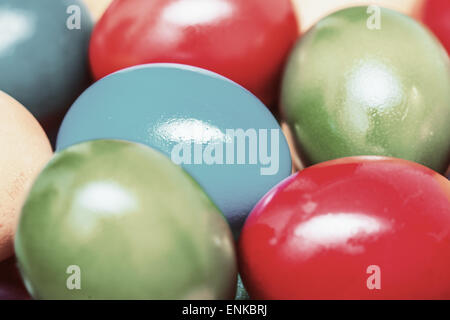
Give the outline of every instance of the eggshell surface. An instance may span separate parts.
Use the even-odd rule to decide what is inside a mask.
[[[48,139],[43,130],[36,120],[25,107],[4,92],[0,91],[0,262],[13,254],[13,236],[16,228],[18,216],[27,192],[32,182],[43,167],[52,155],[52,151]]]
[[[57,149],[60,150],[76,143],[94,139],[120,139],[143,143],[162,152],[183,166],[199,183],[225,215],[231,224],[234,234],[237,235],[247,215],[259,199],[272,187],[291,173],[291,161],[288,145],[279,125],[268,109],[250,92],[233,82],[217,74],[198,68],[174,64],[151,64],[125,69],[106,77],[94,84],[74,103],[65,118],[58,134]],[[228,143],[234,143],[233,152],[228,152]],[[178,161],[183,155],[188,155],[185,161]],[[238,135],[246,140],[239,140]]]

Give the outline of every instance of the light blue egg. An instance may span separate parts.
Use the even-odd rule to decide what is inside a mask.
[[[235,235],[238,235],[247,215],[260,198],[275,185],[291,174],[291,158],[286,140],[277,122],[268,109],[251,93],[239,85],[219,75],[203,69],[176,64],[150,64],[125,69],[105,77],[93,85],[81,95],[68,112],[59,131],[57,142],[58,150],[83,141],[95,139],[120,139],[143,143],[162,152],[179,164],[196,179],[226,216]]]
[[[93,24],[91,16],[83,2],[78,0],[0,0],[0,89],[15,98],[31,111],[34,116],[42,123],[52,122],[56,116],[62,118],[64,113],[89,84],[90,80],[88,57],[88,47]]]

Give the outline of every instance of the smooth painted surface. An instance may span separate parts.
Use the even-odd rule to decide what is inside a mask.
[[[90,79],[88,61],[88,48],[92,25],[91,17],[84,4],[78,0],[1,0],[0,5],[0,90],[5,91],[27,107],[42,124],[53,121],[54,117],[66,111],[77,97],[89,84]],[[74,22],[71,16],[75,13],[79,14],[80,29],[70,30],[67,26],[67,21]]]
[[[197,184],[185,171],[158,152],[142,145],[122,141],[98,140],[77,145],[56,154],[34,184],[23,209],[15,242],[15,248],[21,272],[30,293],[36,299],[232,299],[236,291],[237,272],[233,238],[225,218]],[[68,290],[67,283],[75,284],[74,276],[80,275],[81,290]]]
[[[177,146],[187,145],[191,164],[186,163],[181,164],[201,185],[226,216],[236,237],[246,217],[258,200],[272,187],[291,173],[291,162],[287,142],[278,124],[268,109],[248,91],[236,84],[216,74],[200,69],[186,66],[170,64],[156,64],[126,69],[104,78],[93,85],[74,103],[63,122],[58,136],[57,149],[60,150],[78,142],[95,139],[106,138],[123,139],[143,143],[155,148],[170,157]],[[251,144],[248,137],[242,150],[245,151],[245,161],[238,163],[238,140],[226,130],[248,130],[253,131],[256,144]],[[224,152],[218,158],[222,163],[217,162],[211,163],[204,157],[206,148],[217,144]],[[274,153],[272,164],[266,163],[261,155]],[[226,151],[226,144],[234,141],[235,154]],[[272,168],[270,175],[263,175],[265,168]],[[250,162],[250,152],[256,161]],[[201,154],[197,163],[195,154]],[[260,145],[267,147],[267,154]],[[271,134],[271,130],[276,131],[277,136]],[[196,148],[201,148],[200,153],[196,152]],[[264,140],[264,129],[267,136]],[[228,162],[227,157],[234,161]],[[278,147],[278,151],[272,145]]]
[[[323,19],[302,38],[291,55],[285,72],[282,91],[281,110],[291,131],[304,164],[308,165],[341,157],[359,155],[382,155],[408,159],[421,163],[441,173],[448,167],[450,151],[450,68],[449,59],[442,47],[429,31],[410,18],[393,11],[382,9],[380,15],[380,29],[368,29],[367,22],[371,14],[366,13],[367,7],[359,7],[340,11]]]
[[[399,159],[378,157],[356,157],[331,161],[310,167],[288,178],[267,194],[258,204],[248,218],[241,234],[239,250],[240,273],[250,296],[255,299],[450,299],[450,181],[430,169],[415,163]]]
[[[267,105],[271,107],[275,106],[277,101],[281,73],[286,59],[299,33],[291,0],[140,0],[128,1],[116,0],[111,5],[95,27],[90,46],[90,63],[96,79],[123,68],[146,63],[180,63],[205,68],[230,78],[248,89],[256,95]]]

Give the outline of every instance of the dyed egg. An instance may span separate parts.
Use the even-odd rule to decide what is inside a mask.
[[[272,187],[291,173],[291,162],[287,142],[278,124],[268,109],[252,94],[237,84],[214,73],[198,68],[173,64],[154,64],[125,69],[100,80],[82,94],[68,112],[58,134],[57,149],[61,150],[79,142],[95,139],[120,139],[143,143],[164,153],[176,163],[182,165],[199,183],[226,216],[236,236],[249,212],[259,199]]]
[[[421,13],[421,19],[434,33],[439,39],[442,43],[446,49],[448,54],[450,54],[450,1],[446,0],[425,0]]]
[[[158,152],[143,145],[118,140],[97,140],[76,145],[56,154],[35,182],[23,208],[15,241],[15,248],[20,270],[31,296],[38,299],[232,299],[236,291],[237,272],[233,238],[225,218],[194,180],[180,167]]]
[[[0,91],[0,211],[0,262],[13,254],[13,238],[17,223],[19,213],[27,192],[32,182],[51,157],[52,151],[47,137],[35,118],[24,107],[11,97]]]
[[[301,31],[305,32],[321,19],[329,14],[342,9],[353,6],[359,6],[366,5],[366,8],[372,5],[393,9],[415,18],[419,17],[421,6],[424,0],[319,0],[321,1],[313,0],[292,0],[295,6],[297,14],[299,18]]]
[[[112,0],[84,0],[95,21],[97,21],[102,15],[108,7],[111,4]]]
[[[46,127],[50,128],[58,125],[58,118],[62,118],[64,113],[77,97],[88,85],[90,80],[88,62],[88,48],[92,25],[90,15],[82,2],[78,0],[19,0],[1,0],[0,5],[0,68],[1,72],[0,83],[0,89],[14,97],[29,109],[36,118]]]
[[[261,199],[248,218],[242,231],[239,247],[240,272],[246,288],[253,299],[450,299],[450,186],[450,182],[439,174],[419,164],[399,159],[379,157],[356,157],[335,160],[312,166],[286,179]]]
[[[8,259],[0,262],[0,300],[29,300],[30,298],[25,288],[19,273],[16,267],[16,261],[14,257]]]
[[[279,82],[284,62],[298,35],[298,27],[291,0],[137,0],[132,1],[116,0],[111,5],[95,27],[90,46],[90,60],[93,73],[97,80],[109,74],[123,68],[146,63],[178,63],[196,66],[216,72],[242,85],[260,98],[266,105],[271,106],[276,103],[279,87]]]
[[[292,53],[285,71],[282,90],[281,111],[294,139],[297,150],[305,166],[336,158],[357,155],[381,155],[407,159],[423,164],[443,174],[449,165],[450,142],[450,68],[449,59],[445,51],[431,33],[414,20],[397,12],[385,9],[368,14],[365,7],[356,7],[343,10],[326,17],[305,34]]]

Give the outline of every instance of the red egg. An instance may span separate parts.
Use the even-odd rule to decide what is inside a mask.
[[[186,64],[204,68],[219,73],[242,85],[259,97],[267,105],[273,105],[277,96],[280,76],[285,60],[299,33],[297,21],[291,0],[120,0],[115,0],[102,17],[94,29],[90,46],[90,60],[94,77],[98,79],[122,68],[146,63],[167,62]]]
[[[422,18],[423,22],[430,28],[443,44],[449,54],[450,54],[450,0],[426,0],[423,7]]]
[[[401,159],[377,157],[354,157],[330,161],[310,167],[288,178],[263,197],[250,214],[242,231],[239,247],[241,276],[251,297],[257,299],[450,299],[450,181],[437,173],[421,165]]]

